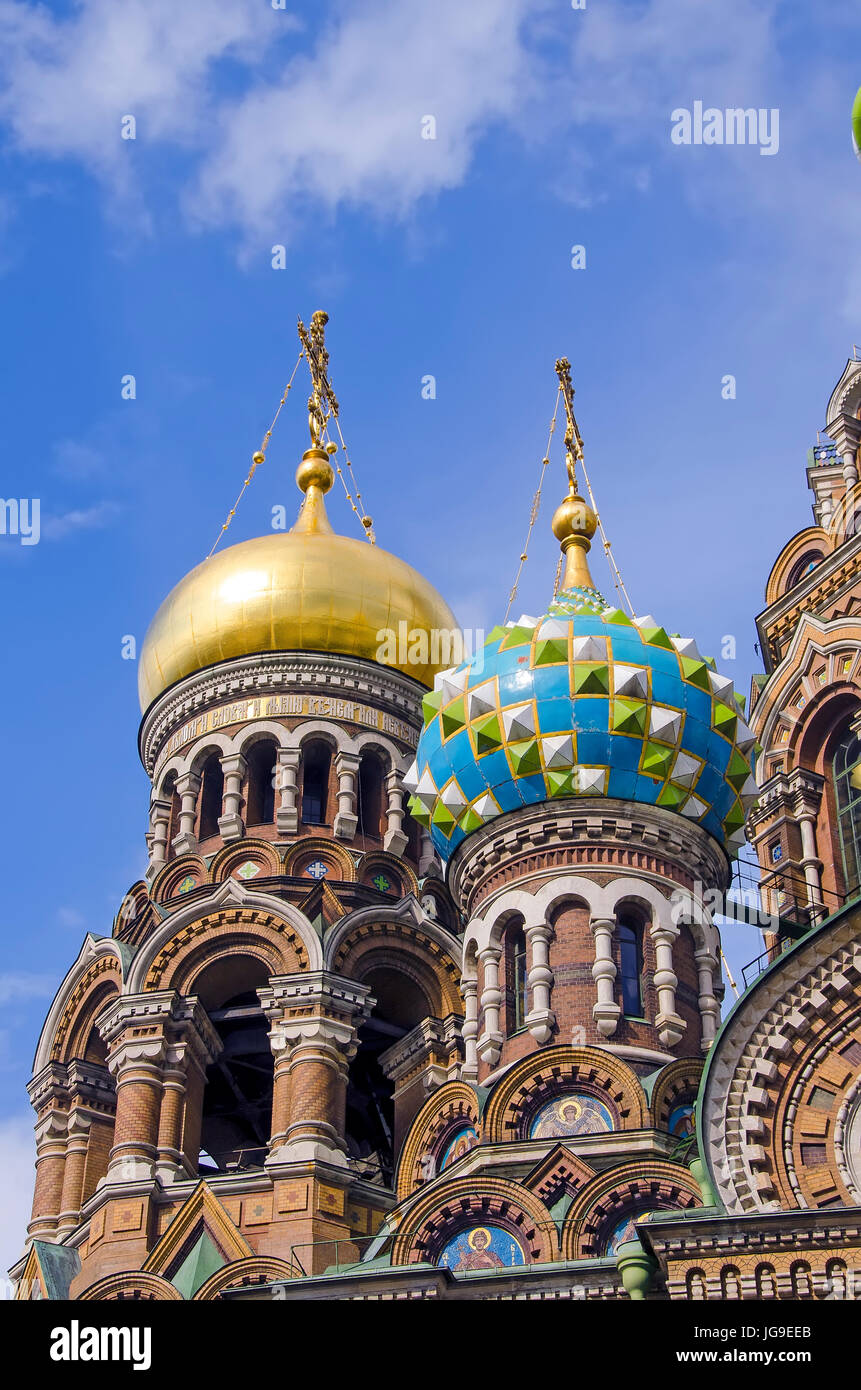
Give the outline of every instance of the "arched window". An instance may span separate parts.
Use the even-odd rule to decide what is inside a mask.
[[[813,1290],[811,1276],[811,1266],[805,1261],[797,1261],[791,1267],[790,1271],[793,1295],[795,1299],[813,1299]]]
[[[630,916],[618,917],[618,933],[620,949],[620,983],[624,1016],[639,1018],[643,1016],[641,980],[643,965],[642,942],[643,927]]]
[[[814,570],[823,558],[821,553],[817,551],[812,551],[804,554],[796,563],[791,570],[786,586],[787,591],[796,586],[806,575]]]
[[[523,923],[515,921],[510,924],[506,931],[504,943],[505,985],[506,994],[505,1011],[508,1036],[524,1028],[528,1010],[527,995],[528,986],[527,941]]]
[[[777,1287],[774,1267],[769,1264],[758,1265],[755,1272],[756,1295],[758,1299],[768,1300],[777,1298]]]
[[[254,744],[247,756],[247,766],[248,788],[246,821],[247,825],[271,824],[274,820],[275,804],[275,772],[277,751],[275,743],[267,740]]]
[[[739,1269],[733,1266],[725,1266],[721,1271],[721,1287],[722,1297],[726,1300],[740,1300],[742,1296]]]
[[[222,813],[223,793],[223,772],[221,767],[219,754],[213,752],[202,767],[202,781],[200,797],[200,812],[198,838],[203,840],[219,834],[218,820]]]
[[[161,799],[170,803],[166,848],[168,857],[172,854],[172,841],[179,833],[181,821],[180,820],[181,798],[176,788],[176,772],[170,772],[165,779],[161,793]]]
[[[705,1277],[704,1273],[699,1267],[688,1271],[686,1275],[686,1290],[688,1299],[694,1301],[706,1300],[707,1296]]]
[[[847,729],[836,750],[832,764],[845,885],[847,896],[856,894],[861,884],[861,737]]]
[[[331,754],[328,745],[321,741],[313,741],[303,747],[302,782],[302,822],[311,825],[321,825],[326,823]]]
[[[371,752],[365,752],[361,758],[358,779],[357,814],[358,818],[357,833],[367,837],[382,838],[383,784],[384,770],[379,758]]]

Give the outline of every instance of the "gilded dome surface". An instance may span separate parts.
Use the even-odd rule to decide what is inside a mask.
[[[412,814],[427,827],[441,856],[446,859],[465,837],[497,816],[522,806],[565,797],[604,797],[658,805],[700,824],[733,856],[742,843],[745,812],[757,795],[750,762],[754,742],[731,681],[719,674],[690,639],[670,636],[651,616],[633,619],[610,605],[590,586],[571,586],[562,591],[544,616],[495,628],[473,659],[438,675],[424,702],[425,722],[414,764],[406,778]]]
[[[429,687],[438,669],[431,660],[438,642],[411,642],[415,634],[454,630],[457,624],[451,610],[432,585],[403,560],[368,542],[334,534],[326,516],[322,493],[331,485],[326,455],[311,449],[296,476],[306,495],[294,530],[245,541],[212,555],[182,579],[160,606],[145,637],[139,663],[139,693],[142,710],[176,681],[215,663],[246,655],[279,651],[324,652],[376,661],[383,639],[379,633],[403,631],[411,636],[398,645],[398,660],[385,663]],[[428,658],[422,665],[408,659],[425,647]]]

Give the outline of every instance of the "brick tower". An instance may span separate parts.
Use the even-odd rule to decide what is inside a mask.
[[[814,524],[797,533],[780,552],[766,584],[766,609],[756,618],[766,675],[753,679],[750,722],[761,747],[757,770],[762,796],[749,821],[749,832],[760,861],[765,904],[773,914],[802,927],[823,918],[861,888],[861,634],[861,558],[859,460],[861,437],[861,360],[849,359],[827,405],[824,438],[808,451],[807,479],[814,496]]]

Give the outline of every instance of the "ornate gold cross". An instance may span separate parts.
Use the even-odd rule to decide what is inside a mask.
[[[575,462],[583,459],[583,442],[573,409],[574,390],[571,378],[571,368],[569,360],[564,357],[556,361],[555,367],[563,397],[567,422],[564,439],[566,450],[566,466],[572,492],[577,493],[577,485],[575,473]]]
[[[328,377],[329,355],[325,345],[325,326],[329,320],[326,311],[315,311],[310,322],[310,329],[306,329],[302,319],[298,319],[298,333],[309,367],[312,383],[312,393],[308,400],[309,428],[313,447],[321,448],[323,432],[330,415],[337,416],[339,407]]]

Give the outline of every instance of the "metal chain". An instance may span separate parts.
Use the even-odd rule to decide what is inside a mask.
[[[256,470],[265,460],[265,453],[271,439],[272,433],[289,395],[300,362],[305,355],[303,350],[299,355],[290,378],[285,388],[272,422],[263,437],[260,448],[252,457],[252,463],[239,494],[206,558],[210,558],[215,551],[223,536],[227,530],[246,491],[251,482]]]
[[[512,605],[516,596],[523,568],[528,558],[528,552],[531,536],[539,513],[542,489],[547,468],[550,462],[549,456],[552,439],[556,426],[561,390],[561,385],[557,390],[554,409],[549,429],[547,444],[542,461],[538,487],[532,501],[530,517],[526,538],[514,582],[510,592],[504,622],[507,622]]]

